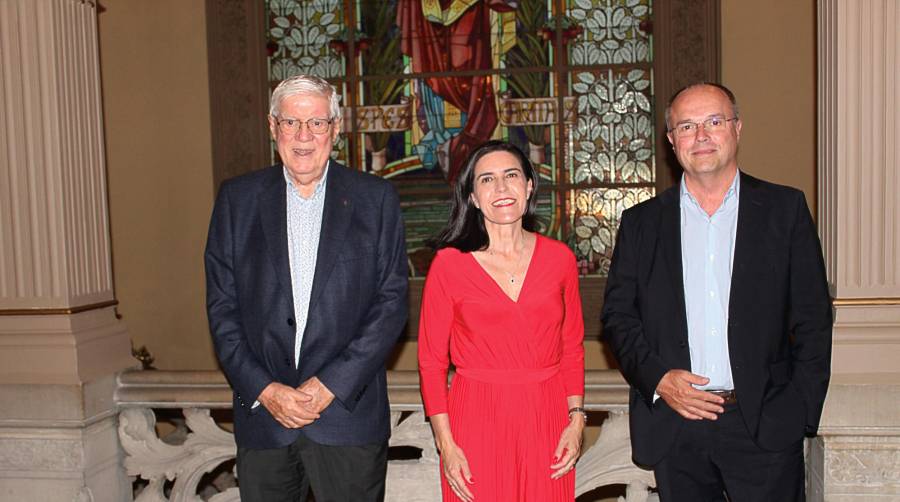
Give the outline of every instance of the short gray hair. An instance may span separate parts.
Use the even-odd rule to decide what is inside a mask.
[[[279,117],[281,104],[287,98],[296,95],[315,95],[323,97],[329,100],[330,110],[330,115],[329,119],[335,119],[340,117],[340,96],[335,88],[325,80],[319,77],[308,75],[297,75],[282,81],[274,90],[271,97],[269,114],[274,117]]]
[[[670,122],[672,105],[679,96],[686,91],[698,87],[708,86],[716,88],[726,95],[731,104],[733,118],[739,118],[739,109],[735,95],[731,90],[722,84],[711,82],[696,82],[683,87],[674,93],[670,99],[665,110],[665,121],[667,130],[671,130],[671,126]]]

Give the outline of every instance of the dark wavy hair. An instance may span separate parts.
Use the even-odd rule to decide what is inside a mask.
[[[521,150],[513,144],[498,140],[493,140],[480,145],[470,153],[452,191],[450,215],[447,225],[429,244],[436,249],[452,247],[464,252],[470,252],[486,249],[489,245],[489,238],[481,211],[477,209],[471,199],[475,181],[475,166],[481,158],[488,154],[501,151],[509,153],[517,159],[527,179],[533,183],[525,213],[522,218],[522,226],[526,231],[537,231],[537,201],[538,179],[533,165]]]

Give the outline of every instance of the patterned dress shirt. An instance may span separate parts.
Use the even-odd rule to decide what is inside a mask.
[[[286,168],[284,170],[286,184],[287,216],[287,236],[296,332],[294,352],[295,367],[299,367],[300,354],[304,331],[307,323],[310,299],[317,259],[317,254],[323,217],[328,166],[325,170],[311,197],[305,198],[295,189],[291,178]]]

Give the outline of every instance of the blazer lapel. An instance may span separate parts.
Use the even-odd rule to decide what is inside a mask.
[[[347,181],[342,170],[346,168],[332,161],[329,167],[324,210],[315,270],[309,307],[311,312],[322,293],[339,254],[350,223],[353,210],[353,206]]]
[[[660,221],[659,240],[665,265],[668,271],[676,304],[674,309],[678,314],[677,325],[682,327],[681,332],[685,342],[687,341],[687,322],[684,289],[681,237],[680,184],[677,184],[672,188],[661,194],[662,210]]]
[[[272,169],[273,176],[265,182],[259,196],[260,217],[269,256],[275,268],[275,274],[284,291],[292,298],[292,289],[287,239],[286,186],[282,169]]]
[[[745,305],[752,300],[752,286],[758,282],[761,276],[758,264],[765,266],[768,256],[763,238],[766,234],[765,224],[769,208],[764,199],[764,195],[760,190],[756,179],[741,172],[740,177],[738,219],[737,224],[729,301],[729,319],[736,318],[736,306]]]

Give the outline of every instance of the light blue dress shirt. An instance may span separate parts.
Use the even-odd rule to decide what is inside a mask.
[[[303,198],[295,188],[286,167],[284,173],[286,184],[287,216],[287,236],[296,332],[294,352],[295,367],[299,367],[299,360],[304,331],[307,324],[309,307],[316,264],[323,217],[328,166],[310,198]]]
[[[728,312],[734,250],[738,216],[740,177],[737,173],[720,206],[712,216],[708,215],[687,189],[683,176],[680,185],[681,235],[682,261],[689,344],[692,373],[710,378],[708,385],[697,387],[706,390],[734,389],[728,346]]]

